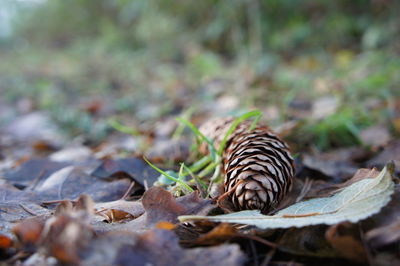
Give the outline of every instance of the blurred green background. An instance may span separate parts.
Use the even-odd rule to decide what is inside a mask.
[[[395,0],[338,0],[334,1],[302,0],[232,0],[228,1],[208,0],[75,0],[27,1],[1,0],[0,5],[0,103],[3,107],[0,117],[0,125],[23,113],[39,110],[46,110],[69,136],[83,136],[94,143],[99,143],[107,137],[111,129],[109,117],[130,125],[152,123],[168,116],[177,116],[192,106],[196,112],[208,115],[219,115],[257,108],[264,112],[264,118],[274,127],[289,121],[296,121],[296,128],[286,135],[304,146],[311,144],[321,149],[360,144],[358,134],[364,128],[381,123],[388,127],[394,135],[399,134],[400,125],[396,107],[400,93],[400,2]]]

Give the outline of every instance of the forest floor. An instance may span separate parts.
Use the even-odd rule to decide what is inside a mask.
[[[223,262],[227,265],[348,264],[399,265],[399,214],[400,132],[399,61],[384,52],[366,52],[359,55],[346,49],[329,54],[306,55],[283,59],[267,56],[263,58],[244,58],[231,62],[197,47],[189,47],[184,62],[159,61],[151,56],[121,51],[111,53],[100,46],[87,48],[78,45],[62,52],[38,50],[33,54],[23,49],[10,51],[2,59],[0,69],[0,263],[31,265],[54,265],[58,263],[90,265],[125,265],[150,263],[154,265],[211,265]],[[344,209],[362,210],[362,216],[352,212],[324,217],[320,222],[312,222],[312,216],[323,216],[322,208],[307,202],[312,211],[301,217],[294,216],[299,222],[277,220],[278,226],[233,221],[183,220],[181,216],[190,215],[214,216],[225,212],[215,201],[219,194],[200,193],[202,189],[211,191],[210,178],[219,165],[214,165],[204,177],[197,178],[204,166],[192,174],[179,175],[182,162],[192,167],[205,159],[198,149],[194,133],[177,118],[198,126],[212,117],[233,115],[237,117],[257,109],[262,115],[260,122],[267,124],[288,143],[295,158],[296,176],[292,191],[286,198],[286,206],[305,200],[329,198],[344,190],[360,198],[340,198]],[[178,182],[172,181],[155,170],[143,158],[177,178]]]

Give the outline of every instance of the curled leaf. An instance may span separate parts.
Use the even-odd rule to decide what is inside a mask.
[[[380,211],[390,200],[391,196],[394,191],[394,184],[391,177],[391,172],[390,165],[387,165],[376,178],[365,178],[345,188],[331,197],[317,198],[295,204],[286,208],[271,216],[261,214],[257,211],[243,211],[229,214],[214,216],[179,216],[180,221],[207,219],[211,221],[222,222],[237,223],[256,226],[263,229],[272,228],[279,228],[300,227],[319,224],[334,224],[345,221],[356,222],[366,218]]]

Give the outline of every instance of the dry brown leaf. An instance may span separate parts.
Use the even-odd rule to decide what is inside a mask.
[[[81,195],[73,207],[72,204],[62,204],[60,208],[57,211],[57,215],[47,220],[43,228],[40,239],[40,245],[43,249],[45,253],[56,258],[61,263],[78,264],[80,260],[81,252],[88,247],[89,244],[95,235],[94,231],[89,224],[94,211],[94,203],[90,197],[86,195]]]
[[[282,236],[279,240],[278,245],[279,250],[289,253],[299,255],[305,256],[322,257],[337,257],[338,255],[336,251],[330,246],[325,238],[325,233],[327,226],[323,225],[318,225],[316,226],[310,226],[302,228],[291,228],[284,231]]]
[[[363,228],[366,228],[367,231],[366,236],[366,240],[371,247],[378,248],[388,245],[400,240],[400,222],[399,218],[400,212],[400,207],[399,203],[400,199],[400,186],[398,183],[395,187],[395,192],[391,200],[388,205],[384,207],[382,211],[378,214],[374,216],[369,219],[363,224]]]
[[[381,227],[370,230],[366,235],[366,237],[367,241],[371,243],[374,246],[384,246],[392,243],[399,240],[400,238],[400,220],[398,220],[386,226]]]
[[[148,265],[161,266],[174,265],[179,266],[194,265],[241,265],[244,261],[244,256],[238,245],[224,245],[208,248],[183,249],[179,244],[176,235],[170,230],[152,229],[141,235],[129,232],[115,231],[106,233],[91,241],[90,246],[83,254],[82,261],[80,261],[81,266],[98,265]]]
[[[145,192],[142,199],[142,203],[145,210],[145,213],[136,219],[120,225],[119,229],[127,230],[135,232],[143,232],[143,231],[153,227],[158,223],[162,221],[173,223],[178,223],[177,216],[184,214],[207,214],[212,207],[211,200],[204,200],[199,197],[197,192],[194,192],[188,195],[175,199],[171,193],[160,187],[153,187]]]
[[[318,180],[314,182],[310,190],[305,197],[305,198],[309,198],[324,197],[330,196],[336,193],[344,188],[349,186],[354,183],[366,178],[374,178],[378,176],[379,175],[379,171],[375,169],[370,169],[360,168],[354,175],[354,176],[345,182],[338,184],[333,184]]]
[[[13,232],[17,237],[20,242],[24,247],[26,249],[31,249],[37,245],[41,237],[42,232],[45,224],[45,220],[38,218],[29,218],[15,225],[12,230]]]
[[[380,167],[386,164],[386,163],[393,160],[396,166],[396,172],[398,173],[400,170],[400,140],[396,139],[398,140],[394,140],[387,144],[383,151],[381,152],[376,156],[367,162],[367,165],[371,167]]]
[[[341,255],[349,260],[361,263],[368,263],[368,256],[365,248],[360,239],[359,234],[358,228],[352,224],[347,222],[343,222],[332,226],[326,231],[326,238],[333,248]]]
[[[129,213],[119,210],[113,209],[109,209],[97,213],[101,215],[102,215],[108,223],[119,222],[127,220],[131,220],[135,218],[137,218]]]
[[[162,221],[158,223],[157,223],[155,227],[155,228],[160,229],[168,230],[172,230],[176,228],[176,225],[169,222]]]
[[[365,129],[360,132],[360,137],[363,143],[363,144],[377,148],[385,145],[391,140],[391,136],[389,131],[386,125],[385,125],[379,124],[381,125],[375,125]]]
[[[203,235],[202,235],[193,242],[193,244],[198,245],[216,245],[222,243],[235,237],[238,237],[239,234],[237,230],[231,225],[227,223],[221,223],[209,232]]]
[[[0,234],[0,250],[2,249],[6,249],[11,247],[12,243],[12,240],[7,236]]]

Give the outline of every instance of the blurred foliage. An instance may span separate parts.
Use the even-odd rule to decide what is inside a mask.
[[[146,49],[151,48],[170,58],[178,59],[181,55],[179,48],[184,49],[188,42],[198,44],[218,53],[236,55],[245,48],[259,52],[285,52],[298,54],[299,52],[330,49],[368,49],[395,45],[394,38],[398,38],[400,25],[397,19],[399,1],[381,0],[329,1],[307,0],[235,0],[231,1],[209,0],[200,1],[190,0],[185,1],[157,0],[140,1],[120,0],[72,0],[68,1],[50,1],[21,20],[18,29],[19,35],[39,44],[63,47],[77,41],[96,39],[112,46],[121,46],[133,49]]]
[[[48,109],[71,136],[82,134],[94,139],[102,139],[108,134],[107,118],[85,113],[82,107],[89,99],[105,99],[107,114],[124,116],[139,122],[157,119],[166,114],[175,114],[190,107],[197,108],[216,104],[220,95],[233,95],[239,99],[239,109],[258,108],[262,110],[271,105],[279,109],[278,118],[267,118],[272,125],[280,124],[290,118],[289,104],[300,97],[311,101],[325,95],[333,95],[340,100],[339,112],[321,121],[305,118],[299,135],[305,136],[304,143],[313,143],[321,148],[357,144],[357,131],[372,124],[388,118],[389,112],[369,109],[368,104],[373,98],[386,102],[400,94],[399,85],[400,21],[398,17],[400,2],[393,0],[356,0],[352,1],[294,0],[236,0],[228,1],[210,0],[196,1],[146,0],[80,0],[58,1],[53,0],[34,6],[20,6],[14,21],[14,33],[9,40],[1,42],[2,59],[0,63],[0,91],[7,102],[16,102],[22,98],[30,98],[37,109]]]

